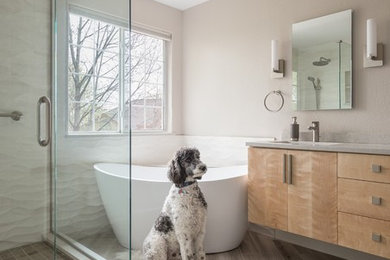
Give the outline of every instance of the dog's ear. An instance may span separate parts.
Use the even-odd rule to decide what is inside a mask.
[[[176,159],[172,159],[169,165],[168,173],[168,177],[170,181],[171,181],[175,184],[180,184],[184,182],[185,182],[186,177],[184,173],[183,175],[183,171],[182,167],[178,161],[177,157]]]

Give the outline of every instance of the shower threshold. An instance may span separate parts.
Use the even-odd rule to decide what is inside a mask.
[[[31,260],[35,259],[46,260],[50,260],[54,259],[54,252],[53,248],[49,243],[45,242],[38,242],[29,244],[14,248],[3,251],[0,252],[0,259],[15,260]],[[57,251],[57,255],[56,260],[73,260],[61,252]]]

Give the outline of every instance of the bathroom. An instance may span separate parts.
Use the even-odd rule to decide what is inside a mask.
[[[389,118],[390,74],[388,44],[390,40],[389,28],[390,4],[389,0],[313,0],[190,0],[3,0],[0,4],[0,56],[1,60],[0,87],[0,260],[23,259],[90,259],[107,260],[144,259],[140,246],[161,210],[171,184],[167,178],[168,164],[180,147],[197,147],[201,158],[209,170],[198,183],[208,203],[208,211],[205,244],[208,259],[390,259],[389,241],[390,237],[389,185],[390,149]],[[338,32],[344,33],[335,40],[307,48],[306,44]],[[297,117],[299,141],[291,141],[291,117]],[[330,30],[313,28],[326,18],[333,24]],[[277,184],[261,175],[263,169],[278,176]],[[374,45],[378,54],[367,57]],[[327,171],[329,178],[316,175]],[[325,215],[320,223],[314,218]],[[299,219],[289,218],[295,212]],[[325,224],[327,232],[320,231]],[[311,175],[310,183],[304,181]]]

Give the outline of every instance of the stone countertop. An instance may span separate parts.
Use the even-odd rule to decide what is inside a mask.
[[[247,142],[246,145],[251,147],[266,148],[283,149],[298,150],[313,151],[336,152],[352,153],[365,154],[390,155],[390,145],[382,144],[370,144],[348,143],[317,142],[319,143],[299,141],[298,142],[288,141],[263,141],[261,142]]]

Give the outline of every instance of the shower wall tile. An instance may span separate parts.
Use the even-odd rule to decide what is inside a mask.
[[[57,156],[58,169],[57,172],[57,231],[70,237],[78,241],[86,237],[111,231],[111,227],[101,200],[93,168],[93,163],[104,162],[129,163],[129,136],[66,136],[64,132],[58,135],[57,144],[58,149]]]
[[[207,164],[212,167],[217,167],[247,164],[247,149],[246,142],[254,142],[259,141],[274,140],[274,137],[234,137],[212,136],[197,136],[175,135],[161,135],[157,136],[133,136],[131,141],[132,151],[132,164],[141,165],[149,165],[156,166],[167,165],[174,155],[174,154],[179,148],[184,146],[189,147],[194,147],[198,148],[201,154],[201,159]]]
[[[70,237],[77,240],[90,236],[110,231],[111,227],[109,223],[103,206],[100,197],[95,177],[92,168],[92,163],[79,163],[81,164],[63,165],[58,168],[59,174],[57,178],[57,212],[56,216],[57,222],[57,231]]]
[[[48,219],[47,212],[48,208],[49,188],[48,149],[40,147],[37,142],[37,101],[40,96],[47,95],[50,87],[51,34],[50,17],[51,10],[50,0],[15,0],[11,1],[0,1],[0,61],[0,113],[17,110],[23,113],[21,121],[14,121],[8,118],[0,118],[0,251],[28,243],[42,240],[42,235],[46,233]]]
[[[296,56],[299,52],[299,57],[295,57],[295,69],[298,69],[298,79],[297,77],[298,86],[299,108],[305,110],[316,110],[318,105],[318,109],[333,109],[341,106],[341,108],[348,108],[350,105],[350,98],[345,99],[346,90],[344,86],[350,87],[350,82],[348,85],[348,79],[346,82],[346,76],[351,75],[350,66],[351,57],[350,56],[350,45],[346,43],[341,44],[341,50],[338,43],[327,43],[321,45],[293,51]],[[317,94],[312,82],[307,79],[312,76],[315,80],[319,79],[321,88],[318,93],[319,97],[317,104],[316,96]],[[324,57],[330,59],[329,65],[321,66],[314,66],[312,61],[318,61],[320,57]],[[339,57],[339,51],[341,51],[341,55]],[[339,86],[340,85],[341,91],[339,91]],[[340,104],[339,101],[339,94],[340,96]]]
[[[300,52],[298,60],[299,65],[298,78],[299,92],[298,94],[302,102],[300,102],[300,108],[306,110],[313,110],[317,109],[317,105],[319,109],[327,109],[335,107],[338,107],[338,99],[334,97],[338,95],[338,87],[339,83],[338,74],[339,59],[338,54],[338,43],[328,43],[322,45],[308,48]],[[308,79],[308,77],[313,77],[317,80],[320,79],[321,90],[319,92],[319,104],[316,103],[316,92],[312,83]],[[325,57],[331,60],[329,64],[321,67],[313,66],[312,62],[317,60],[321,57]]]

